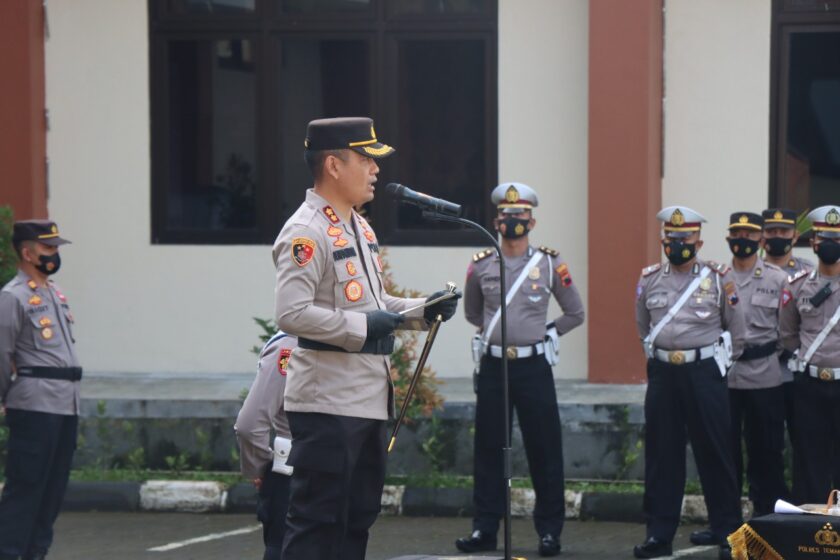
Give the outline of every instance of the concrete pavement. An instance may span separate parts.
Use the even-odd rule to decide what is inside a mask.
[[[260,559],[262,554],[261,532],[253,514],[88,513],[63,513],[57,522],[55,543],[49,560],[101,560],[117,558],[124,560],[201,560]],[[469,519],[438,518],[380,517],[372,531],[367,560],[388,560],[401,556],[419,554],[441,555],[465,559],[470,556],[456,554],[453,541],[470,531]],[[563,558],[569,560],[600,560],[616,558],[632,558],[632,546],[644,539],[644,526],[640,524],[568,521],[563,536]],[[536,538],[530,520],[515,519],[512,526],[514,554],[531,559],[539,558],[536,552]],[[688,542],[688,534],[699,526],[685,525],[680,527],[675,543],[675,551],[683,558],[711,559],[717,557],[716,548],[694,547]]]

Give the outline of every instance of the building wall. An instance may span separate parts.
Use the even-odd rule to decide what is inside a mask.
[[[665,66],[663,206],[684,204],[702,213],[710,222],[704,226],[705,245],[701,254],[707,258],[728,261],[732,258],[724,239],[730,213],[742,210],[762,211],[768,204],[771,1],[763,0],[703,0],[667,0],[665,6]]]
[[[249,352],[259,332],[250,317],[270,317],[273,307],[273,269],[268,246],[181,246],[151,244],[148,49],[146,1],[64,0],[48,4],[50,36],[46,43],[46,88],[51,127],[47,139],[50,191],[49,212],[74,244],[62,249],[66,263],[56,280],[65,288],[77,319],[78,348],[85,367],[92,371],[196,373],[250,371],[256,359]],[[541,199],[534,242],[558,248],[568,261],[574,280],[586,299],[586,229],[587,1],[500,0],[499,51],[499,179],[525,181],[538,189]],[[426,292],[440,289],[448,279],[462,285],[466,267],[475,248],[432,248],[394,247],[389,252],[397,283]],[[472,330],[460,315],[444,328],[429,361],[441,377],[465,376],[470,374],[469,340]],[[563,339],[566,364],[555,373],[563,377],[586,378],[586,334],[584,326]]]

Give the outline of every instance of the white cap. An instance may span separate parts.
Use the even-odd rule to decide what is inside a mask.
[[[512,182],[506,182],[495,187],[491,194],[491,202],[501,211],[507,213],[517,213],[523,210],[529,210],[538,206],[538,198],[536,192],[530,187],[524,183]]]
[[[840,238],[840,207],[831,205],[825,205],[817,208],[810,212],[807,217],[812,223],[812,228],[817,236],[832,238]]]
[[[663,228],[667,236],[674,237],[689,237],[692,233],[701,229],[701,224],[707,221],[701,214],[692,209],[685,206],[671,206],[663,209],[657,214],[656,218],[664,223]]]

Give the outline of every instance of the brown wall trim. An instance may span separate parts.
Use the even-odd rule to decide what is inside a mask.
[[[663,53],[663,0],[590,0],[589,23],[589,154],[588,254],[589,274],[587,319],[588,325],[589,382],[633,383],[645,381],[645,366],[634,317],[635,288],[641,267],[660,260],[658,225],[654,218],[661,204]]]
[[[0,103],[0,167],[3,171],[3,179],[0,183],[0,204],[12,206],[16,219],[47,217],[46,168],[45,85],[44,52],[44,16],[42,0],[10,0],[0,2],[0,52],[4,53],[0,67],[3,85],[2,103]]]

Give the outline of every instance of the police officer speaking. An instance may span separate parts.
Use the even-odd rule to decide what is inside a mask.
[[[808,215],[814,232],[811,245],[819,260],[816,270],[800,272],[789,279],[789,292],[783,294],[780,318],[780,334],[783,346],[795,354],[791,361],[791,370],[795,372],[794,389],[794,453],[800,455],[794,459],[793,496],[798,503],[820,503],[840,481],[831,479],[840,457],[840,345],[840,331],[835,328],[840,319],[840,242],[840,207],[831,205],[817,208]]]
[[[656,218],[664,222],[662,244],[668,263],[648,266],[642,272],[636,291],[636,318],[638,330],[647,359],[648,384],[645,402],[645,478],[644,509],[647,520],[647,540],[633,549],[636,558],[652,558],[671,555],[673,538],[679,522],[685,483],[685,462],[686,430],[694,452],[715,541],[721,544],[720,557],[729,558],[725,537],[741,525],[740,500],[732,454],[729,402],[725,374],[733,359],[741,354],[745,327],[734,277],[727,266],[699,260],[701,223],[706,221],[698,212],[684,206],[671,206],[660,211]]]
[[[82,371],[75,350],[72,326],[74,321],[64,294],[49,277],[57,272],[61,265],[58,247],[69,242],[60,237],[56,223],[45,220],[27,220],[14,223],[13,244],[19,257],[18,274],[0,291],[0,409],[5,409],[9,435],[5,486],[0,501],[0,560],[23,558],[29,560],[44,559],[52,543],[54,524],[62,502],[76,445],[80,399],[79,388]]]
[[[291,442],[291,435],[283,405],[283,399],[288,365],[297,344],[297,338],[279,331],[267,341],[260,353],[257,374],[239,413],[234,427],[239,443],[242,476],[254,481],[258,491],[258,519],[263,523],[263,538],[265,549],[263,560],[281,560],[282,547],[285,531],[285,519],[288,509],[290,468],[286,463]],[[272,447],[269,443],[272,429],[276,435]]]
[[[560,554],[560,537],[565,515],[562,437],[555,385],[551,365],[556,363],[556,338],[579,326],[584,320],[583,305],[567,265],[555,250],[544,247],[534,248],[529,243],[529,233],[537,223],[531,212],[539,203],[534,189],[521,183],[503,183],[494,189],[490,198],[498,210],[495,226],[502,236],[501,247],[505,260],[508,312],[508,347],[501,348],[499,258],[492,249],[477,253],[468,268],[465,289],[465,312],[467,320],[481,330],[475,339],[474,358],[480,363],[476,388],[477,396],[474,455],[474,493],[475,515],[472,535],[456,540],[457,549],[464,552],[496,550],[499,522],[505,511],[505,496],[502,452],[505,432],[501,360],[503,351],[509,359],[510,396],[519,421],[536,497],[534,524],[540,538],[538,548],[542,557]],[[564,314],[546,325],[548,304],[553,295]]]
[[[353,209],[373,199],[378,169],[376,159],[392,155],[394,149],[378,141],[371,118],[336,118],[311,121],[308,125],[304,156],[314,178],[314,188],[307,191],[305,201],[285,224],[274,245],[273,254],[277,272],[276,295],[276,322],[281,329],[298,337],[298,347],[288,365],[285,405],[292,435],[292,447],[288,462],[294,468],[283,553],[284,560],[363,559],[365,554],[369,529],[379,512],[385,473],[385,420],[394,413],[394,392],[390,377],[389,356],[394,346],[394,330],[401,325],[420,329],[439,314],[447,321],[456,311],[456,297],[423,307],[419,305],[445,293],[443,289],[427,298],[397,298],[385,293],[377,238],[369,223]]]

